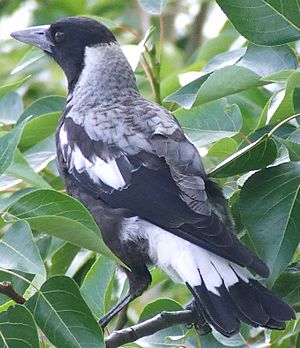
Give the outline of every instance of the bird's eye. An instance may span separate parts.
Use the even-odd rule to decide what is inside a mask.
[[[64,33],[62,32],[56,32],[54,36],[55,42],[58,43],[62,42],[64,39]]]

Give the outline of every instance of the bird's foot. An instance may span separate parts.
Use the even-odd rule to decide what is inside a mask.
[[[200,336],[205,335],[211,332],[212,330],[210,326],[205,319],[201,311],[195,305],[194,300],[193,300],[184,308],[194,312],[197,319],[198,320],[194,322],[186,325],[189,329],[190,328],[193,326],[195,327],[197,331]]]

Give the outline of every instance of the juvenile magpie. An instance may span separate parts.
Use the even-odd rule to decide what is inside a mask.
[[[130,293],[99,321],[103,328],[121,309],[145,290],[152,280],[147,265],[153,264],[159,267],[175,281],[185,283],[194,298],[192,306],[198,319],[197,325],[204,327],[211,326],[225,336],[231,336],[239,331],[241,321],[255,327],[283,329],[286,321],[294,319],[294,313],[290,306],[254,279],[248,268],[264,278],[270,274],[267,265],[240,243],[236,236],[226,202],[219,187],[206,174],[197,149],[186,137],[177,121],[168,110],[142,97],[138,91],[134,74],[115,37],[104,25],[94,20],[82,17],[67,17],[59,20],[50,25],[34,27],[12,33],[15,39],[38,47],[48,53],[62,68],[68,81],[68,98],[56,134],[57,158],[59,170],[68,193],[82,202],[91,213],[99,226],[106,244],[130,269],[123,269],[129,279]]]

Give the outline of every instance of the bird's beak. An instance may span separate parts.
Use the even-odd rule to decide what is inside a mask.
[[[49,29],[50,25],[45,25],[41,26],[36,26],[27,28],[23,30],[12,32],[10,35],[15,39],[24,43],[32,45],[37,47],[49,53],[52,53],[52,46],[54,46],[53,42],[50,40]]]

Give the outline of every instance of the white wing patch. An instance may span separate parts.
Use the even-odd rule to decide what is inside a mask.
[[[103,161],[102,159],[95,155],[89,160],[83,155],[79,147],[75,144],[73,151],[68,143],[67,133],[62,125],[59,135],[61,146],[63,150],[63,155],[64,159],[68,164],[68,170],[71,174],[75,170],[79,173],[86,172],[93,182],[97,184],[101,181],[105,184],[115,189],[119,189],[123,188],[126,184],[124,179],[121,173],[115,160],[112,160],[108,162]]]
[[[123,219],[122,237],[126,240],[130,239],[135,240],[141,237],[147,239],[149,243],[149,255],[153,263],[162,269],[171,278],[176,282],[187,282],[193,287],[201,285],[201,276],[208,291],[212,292],[216,295],[220,295],[218,288],[224,283],[227,289],[239,281],[238,276],[247,283],[252,276],[248,270],[237,265],[211,252],[189,242],[168,232],[163,229],[137,217]]]

